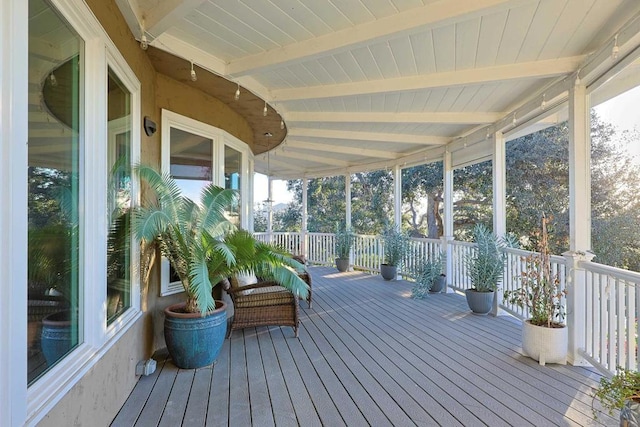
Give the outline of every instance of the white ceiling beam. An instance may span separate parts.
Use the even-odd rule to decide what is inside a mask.
[[[176,24],[192,11],[208,0],[163,0],[156,3],[154,7],[143,11],[139,14],[142,16],[144,28],[149,34],[151,39],[157,37]]]
[[[330,165],[347,167],[349,164],[348,162],[331,157],[327,157],[315,155],[311,155],[307,153],[301,153],[292,151],[288,148],[287,150],[279,149],[276,154],[278,158],[288,158],[301,160]]]
[[[422,145],[443,145],[451,141],[452,138],[435,136],[391,133],[364,132],[358,131],[347,131],[326,129],[308,128],[294,128],[288,128],[287,136],[298,137],[308,137],[332,139],[347,140],[376,141],[374,142],[392,142]]]
[[[229,75],[236,76],[250,74],[278,67],[296,61],[304,60],[343,51],[367,44],[371,44],[383,39],[387,39],[413,33],[424,29],[442,26],[455,22],[461,22],[483,14],[491,13],[534,1],[534,0],[451,0],[431,2],[424,6],[412,9],[383,18],[317,37],[232,61],[228,64]]]
[[[298,149],[303,149],[315,151],[356,155],[366,157],[371,157],[387,159],[394,159],[398,157],[397,155],[390,151],[376,150],[368,148],[343,146],[332,144],[314,142],[304,141],[297,139],[287,139],[287,147]]]
[[[141,35],[142,21],[142,16],[138,14],[141,12],[137,6],[137,0],[116,0],[116,4],[124,17],[126,22],[135,38],[136,38],[138,41]]]
[[[290,112],[286,114],[287,123],[302,122],[335,122],[346,123],[350,122],[369,123],[422,123],[471,124],[492,123],[505,116],[506,113],[498,112],[405,112],[401,113],[385,112]]]
[[[192,61],[201,67],[219,75],[226,75],[226,63],[208,52],[183,41],[178,38],[168,34],[164,33],[149,44],[157,48],[165,51],[173,55],[188,61]]]
[[[487,67],[483,68],[460,70],[397,78],[326,85],[275,90],[271,94],[271,101],[289,101],[307,99],[313,99],[398,92],[458,86],[479,84],[520,79],[543,78],[573,73],[583,61],[586,56],[575,56],[563,58]]]

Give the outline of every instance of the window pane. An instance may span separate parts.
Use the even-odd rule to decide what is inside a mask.
[[[29,9],[29,93],[28,178],[29,182],[28,211],[28,381],[29,385],[60,360],[81,342],[80,326],[79,281],[79,206],[80,186],[79,162],[80,94],[82,41],[73,30],[48,3],[41,0],[32,0]]]
[[[201,190],[207,185],[212,182],[213,171],[212,158],[213,143],[212,139],[203,137],[198,135],[171,127],[170,134],[170,174],[175,178],[183,192],[183,194],[195,201],[199,200]]]
[[[107,253],[107,323],[109,324],[131,306],[131,259],[130,212],[132,200],[131,195],[131,95],[111,69],[109,69],[108,86],[108,151],[110,167],[108,201],[110,226]]]
[[[233,189],[240,192],[241,188],[241,178],[242,154],[238,151],[225,145],[224,181],[225,189]],[[240,215],[241,211],[240,202],[240,197],[237,202],[228,213],[229,220],[239,227],[240,225]]]

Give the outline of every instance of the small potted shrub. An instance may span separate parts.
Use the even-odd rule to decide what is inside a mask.
[[[472,288],[465,291],[466,298],[469,306],[474,314],[486,314],[490,312],[493,305],[495,291],[503,276],[506,259],[503,249],[509,246],[513,246],[511,239],[499,238],[483,224],[477,224],[474,228],[473,233],[474,239],[477,244],[477,248],[466,256],[464,260],[471,283]]]
[[[335,243],[336,267],[340,272],[344,272],[349,269],[351,248],[352,248],[354,242],[355,236],[349,227],[340,228],[338,226],[335,235]]]
[[[400,231],[393,227],[388,227],[384,232],[382,236],[384,256],[384,261],[381,265],[380,270],[382,277],[386,280],[395,280],[397,276],[397,270],[401,265],[408,250],[409,240],[408,235],[404,232]]]
[[[430,292],[434,293],[441,292],[444,287],[446,277],[443,273],[445,257],[443,253],[440,253],[435,256],[428,258],[424,264],[419,268],[415,275],[415,279],[416,281],[412,289],[412,297],[418,299],[424,298]]]
[[[550,252],[547,227],[550,219],[542,216],[538,248],[539,252],[526,257],[525,261],[526,267],[519,278],[521,287],[512,291],[505,291],[505,300],[509,303],[528,310],[530,318],[523,323],[522,341],[523,351],[529,356],[543,365],[548,362],[566,364],[568,344],[568,332],[566,327],[563,323],[565,315],[562,299],[566,292],[561,286],[557,275],[552,274]]]
[[[607,410],[609,415],[613,415],[614,410],[620,410],[620,426],[636,426],[640,425],[640,372],[629,370],[619,367],[615,375],[610,378],[602,378],[594,395],[601,403],[603,408]],[[595,408],[592,408],[594,418],[597,418],[597,412]]]

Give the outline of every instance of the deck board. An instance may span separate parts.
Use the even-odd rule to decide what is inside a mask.
[[[157,372],[148,377],[142,377],[111,425],[117,427],[174,425],[197,426],[406,426],[456,425],[521,426],[548,426],[616,425],[616,420],[602,413],[596,422],[592,417],[592,392],[601,376],[592,368],[555,365],[542,367],[522,354],[520,341],[521,323],[508,316],[475,316],[470,313],[462,296],[453,293],[432,295],[422,300],[411,300],[409,282],[384,282],[379,276],[356,272],[338,274],[333,268],[312,267],[314,294],[313,310],[302,303],[300,337],[296,340],[290,327],[249,328],[235,332],[225,342],[217,362],[212,366],[190,371],[178,369],[160,354]]]

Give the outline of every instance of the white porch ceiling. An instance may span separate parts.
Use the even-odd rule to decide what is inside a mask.
[[[424,151],[424,159],[440,156],[444,145],[503,118],[558,79],[576,72],[592,53],[610,40],[628,19],[640,13],[640,0],[344,0],[336,1],[296,0],[116,0],[137,39],[143,27],[152,46],[191,61],[242,86],[264,99],[285,118],[287,137],[270,155],[270,174],[281,177],[313,176],[341,169],[390,164]],[[266,155],[256,157],[256,170],[267,172]]]

